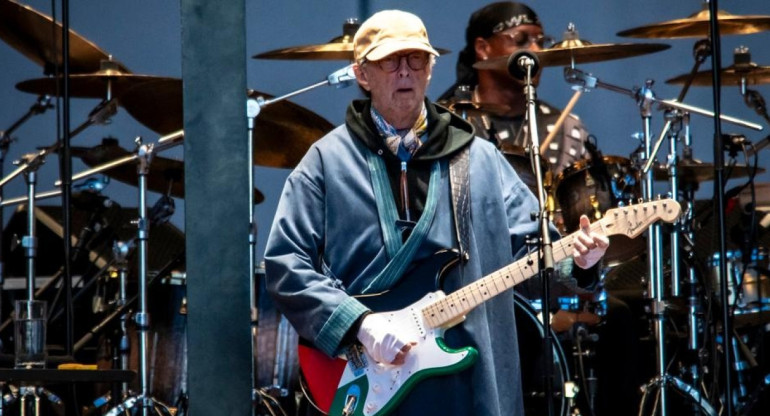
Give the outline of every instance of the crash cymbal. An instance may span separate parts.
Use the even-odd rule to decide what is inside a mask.
[[[575,64],[597,62],[624,58],[657,52],[670,48],[670,45],[653,43],[627,43],[605,44],[593,44],[587,41],[576,39],[558,43],[554,47],[538,51],[531,51],[539,58],[540,66],[568,66]],[[502,56],[474,63],[473,68],[484,70],[502,70],[507,71],[509,56]]]
[[[285,100],[264,107],[256,119],[253,138],[254,158],[255,164],[268,167],[293,168],[305,154],[310,145],[333,128],[331,123],[309,110]],[[183,125],[182,98],[182,80],[171,79],[150,82],[131,89],[119,98],[120,103],[136,120],[160,134],[168,134],[181,129]],[[257,91],[248,91],[249,96],[271,98],[271,96]]]
[[[348,19],[343,25],[343,35],[331,39],[328,43],[307,45],[277,49],[261,53],[253,56],[252,58],[257,59],[294,60],[338,60],[353,61],[353,38],[360,25],[356,19]],[[445,49],[435,48],[442,55],[451,52]]]
[[[687,183],[700,183],[706,181],[714,180],[714,164],[697,160],[682,160],[677,167],[680,180]],[[752,170],[749,166],[740,164],[730,166],[726,165],[724,169],[724,174],[726,178],[733,179],[749,176]],[[667,166],[663,164],[656,164],[654,167],[654,180],[661,181],[666,181],[669,179]],[[757,167],[756,174],[765,173],[765,168]]]
[[[184,162],[155,155],[151,159],[149,172],[147,178],[147,186],[148,190],[164,194],[168,193],[175,197],[184,198]],[[79,158],[90,167],[95,167],[132,155],[129,151],[120,147],[115,139],[104,139],[102,143],[94,147],[72,147],[71,154]],[[137,168],[136,163],[129,162],[104,171],[104,174],[121,182],[134,186],[138,186]],[[264,199],[264,195],[255,187],[255,203],[261,203]]]
[[[638,27],[618,32],[617,36],[643,38],[669,38],[708,37],[710,30],[710,13],[705,3],[704,9],[686,18],[671,20]],[[749,34],[770,30],[770,16],[764,15],[749,15],[743,16],[735,15],[719,9],[718,13],[719,29],[720,35]]]
[[[311,111],[285,100],[264,107],[255,121],[253,136],[254,163],[262,166],[292,168],[296,166],[314,142],[333,129],[334,126],[325,119]],[[258,91],[249,90],[248,96],[252,98],[262,96],[266,98],[271,97]]]
[[[44,73],[53,74],[55,66],[62,64],[61,38],[62,30],[61,24],[53,21],[51,17],[45,15],[29,7],[10,0],[0,0],[0,38],[32,61],[44,67]],[[99,70],[101,61],[109,59],[108,54],[97,46],[72,30],[69,31],[70,66],[71,73],[84,73],[95,72]],[[120,63],[119,69],[127,73],[131,72]]]
[[[74,97],[87,98],[98,98],[117,97],[133,87],[149,81],[173,80],[173,78],[126,73],[115,69],[105,69],[94,73],[70,75],[70,95]],[[48,77],[27,80],[16,84],[16,88],[22,91],[36,94],[61,95],[63,91],[62,77],[53,78]]]
[[[331,39],[328,43],[315,45],[310,45],[291,47],[273,50],[255,55],[251,58],[258,59],[299,60],[343,60],[352,61],[353,57],[353,38],[360,25],[356,19],[348,19],[343,25],[343,35]]]
[[[745,79],[747,85],[767,84],[770,83],[770,66],[760,66],[752,63],[747,66],[738,66],[732,65],[726,68],[721,71],[721,79],[722,85],[741,85],[741,80]],[[712,74],[711,70],[697,72],[691,85],[696,86],[712,86]],[[665,81],[669,84],[684,84],[689,77],[689,74],[683,74]]]

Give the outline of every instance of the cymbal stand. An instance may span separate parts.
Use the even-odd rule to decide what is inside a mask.
[[[7,155],[10,145],[14,140],[11,136],[12,133],[34,115],[42,114],[47,110],[53,108],[51,101],[51,97],[47,95],[41,95],[25,114],[16,121],[7,129],[0,132],[0,176],[4,175],[4,168],[5,156]],[[4,223],[3,209],[0,209],[0,289],[2,288],[5,276],[4,261],[2,257],[3,250],[2,241],[2,226]],[[0,186],[0,202],[4,197],[3,188]]]
[[[660,380],[666,380],[667,370],[667,360],[665,346],[665,325],[667,317],[667,304],[665,300],[663,265],[662,229],[660,224],[653,224],[648,231],[648,276],[647,289],[648,299],[650,299],[653,318],[653,329],[656,342],[656,353],[657,373]],[[640,107],[643,123],[644,151],[643,156],[648,165],[655,157],[652,149],[652,138],[650,130],[651,112],[651,107],[655,94],[651,91],[652,81],[648,80],[643,88],[637,90],[637,102]],[[641,181],[644,199],[649,201],[654,198],[653,183],[654,179],[652,170],[642,171]],[[666,416],[668,412],[668,396],[667,383],[657,383],[659,390],[661,416]]]
[[[127,305],[127,281],[128,269],[126,259],[129,253],[132,244],[119,241],[114,243],[113,248],[114,259],[118,267],[119,279],[119,296],[115,306],[119,309]],[[121,370],[129,370],[129,364],[130,342],[128,335],[127,327],[131,312],[127,309],[121,314],[120,321],[120,339],[118,343],[118,350]],[[128,382],[123,382],[121,388],[121,397],[127,397],[129,394],[129,389]]]
[[[109,416],[117,416],[139,404],[142,416],[149,416],[155,410],[159,410],[163,414],[170,414],[168,406],[153,398],[149,395],[148,340],[148,333],[150,326],[150,319],[148,311],[147,294],[147,262],[149,231],[149,222],[147,218],[146,193],[147,189],[147,177],[153,153],[153,144],[143,144],[141,138],[137,138],[136,142],[138,146],[136,154],[138,181],[138,217],[135,223],[137,227],[138,269],[139,291],[139,307],[135,315],[136,328],[139,340],[139,358],[140,392],[138,396],[128,396],[117,406],[105,414]]]
[[[46,149],[36,153],[27,154],[13,163],[20,166],[0,181],[0,189],[12,179],[22,173],[24,173],[27,184],[27,223],[28,234],[22,238],[21,246],[25,249],[27,276],[27,299],[34,299],[37,248],[35,208],[35,192],[37,181],[37,170],[45,161]]]

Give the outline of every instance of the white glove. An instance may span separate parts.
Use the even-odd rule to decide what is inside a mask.
[[[583,269],[587,269],[596,264],[605,253],[609,245],[609,240],[607,236],[602,233],[598,233],[590,231],[590,221],[586,215],[580,216],[580,226],[581,232],[577,233],[575,240],[574,238],[573,253],[574,263]]]
[[[388,320],[380,314],[370,314],[364,317],[357,334],[357,337],[366,350],[377,362],[391,364],[397,364],[396,359],[400,352],[406,353],[414,343],[407,339],[407,335],[400,332],[396,325]],[[403,363],[403,353],[399,358],[399,363]]]

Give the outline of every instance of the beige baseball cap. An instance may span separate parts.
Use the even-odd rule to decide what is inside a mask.
[[[365,58],[370,61],[379,60],[393,53],[404,50],[422,50],[436,56],[440,55],[430,44],[425,26],[419,17],[413,14],[398,10],[385,10],[374,14],[361,25],[354,37],[354,60],[359,63]]]

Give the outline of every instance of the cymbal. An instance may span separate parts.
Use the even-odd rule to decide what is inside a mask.
[[[451,99],[447,100],[442,100],[437,103],[445,107],[454,113],[463,116],[463,112],[466,116],[483,115],[490,113],[500,115],[505,115],[511,111],[510,107],[504,105],[489,103],[481,103],[466,99]]]
[[[343,25],[343,34],[330,40],[328,43],[315,45],[307,45],[277,49],[255,55],[251,58],[257,59],[316,60],[342,60],[353,61],[353,38],[360,25],[356,19],[348,19]]]
[[[29,7],[10,0],[0,0],[0,38],[32,61],[44,67],[44,72],[48,74],[53,73],[55,65],[62,65],[61,37],[62,31],[62,25],[51,18]],[[108,54],[97,46],[72,30],[69,31],[70,65],[70,73],[82,73],[95,72],[100,69],[100,61],[109,59]],[[125,73],[131,72],[120,63],[120,69]]]
[[[277,49],[261,53],[253,56],[254,59],[295,60],[338,60],[353,61],[353,38],[360,25],[355,19],[350,19],[343,24],[343,35],[333,38],[328,43],[306,45]],[[435,48],[442,55],[449,53],[450,51],[445,49]]]
[[[184,161],[166,158],[153,154],[147,179],[147,186],[148,190],[164,194],[168,193],[175,197],[184,198]],[[72,155],[78,157],[89,167],[96,167],[132,154],[133,153],[119,146],[115,139],[104,139],[102,143],[93,147],[71,147]],[[121,182],[134,186],[138,186],[137,168],[135,163],[125,163],[103,172],[104,174]],[[264,201],[264,195],[255,187],[255,204]]]
[[[643,38],[669,38],[708,37],[710,32],[710,12],[705,4],[704,9],[685,18],[666,21],[647,25],[625,30],[617,33],[617,36]],[[770,16],[764,15],[735,15],[719,9],[718,13],[719,29],[720,35],[749,34],[770,30]]]
[[[332,124],[315,113],[289,101],[284,100],[263,107],[255,122],[253,141],[254,163],[261,166],[285,168],[294,168],[313,143],[333,128]],[[177,79],[166,79],[138,85],[119,97],[120,104],[139,122],[160,134],[168,134],[183,128],[182,81]],[[271,98],[268,94],[251,90],[247,96]]]
[[[654,43],[626,43],[604,44],[594,44],[584,40],[574,39],[561,42],[551,48],[538,51],[531,51],[539,58],[540,66],[568,66],[575,64],[597,62],[624,58],[657,52],[670,48],[670,45]],[[509,56],[503,56],[477,62],[472,67],[482,70],[507,70]]]
[[[87,98],[107,98],[107,96],[117,97],[133,87],[149,81],[172,80],[173,78],[128,73],[113,69],[105,69],[92,73],[70,75],[70,95],[74,97]],[[63,77],[48,77],[27,80],[16,84],[16,88],[22,91],[36,94],[61,95],[63,91]]]
[[[680,180],[689,183],[698,183],[714,179],[714,164],[697,160],[681,160],[677,167]],[[741,164],[737,164],[732,166],[725,165],[724,172],[726,178],[733,179],[750,176],[751,171],[751,167]],[[654,180],[661,181],[668,181],[668,170],[666,164],[654,164]],[[765,173],[765,168],[757,167],[756,174]]]
[[[721,77],[722,85],[735,85],[740,86],[742,77],[746,80],[747,85],[767,84],[770,83],[770,66],[761,66],[751,63],[749,66],[736,68],[736,66],[732,65],[726,68],[721,71]],[[711,70],[697,72],[692,82],[692,86],[711,86],[712,82],[712,74]],[[684,84],[688,78],[690,74],[683,74],[665,81],[668,84]]]

